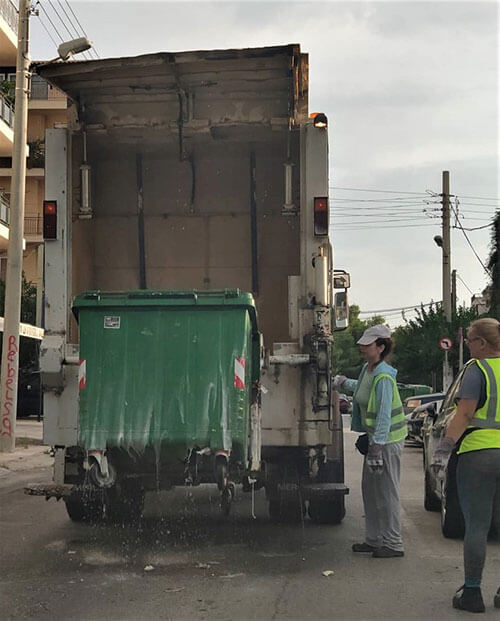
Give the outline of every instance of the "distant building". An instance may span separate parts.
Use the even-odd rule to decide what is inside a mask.
[[[471,299],[471,307],[476,310],[478,316],[488,312],[489,308],[489,301],[486,295],[483,294],[479,295],[473,295]]]

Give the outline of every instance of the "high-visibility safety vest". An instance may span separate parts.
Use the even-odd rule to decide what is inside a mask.
[[[500,449],[500,358],[488,358],[490,359],[476,360],[476,363],[484,375],[486,384],[486,399],[484,405],[475,412],[473,417],[470,422],[468,429],[473,430],[466,435],[462,441],[458,450],[458,454],[466,453],[479,450],[488,449]]]
[[[491,359],[476,360],[476,363],[483,373],[486,381],[486,400],[483,406],[476,411],[471,421],[471,427],[486,429],[500,429],[500,358],[489,358]]]
[[[388,443],[394,443],[403,440],[407,435],[407,426],[403,410],[402,403],[396,383],[393,377],[388,374],[382,373],[374,377],[369,397],[366,414],[362,422],[366,430],[371,434],[375,433],[377,413],[376,394],[376,387],[379,381],[383,378],[389,379],[393,385],[393,395],[391,413],[391,422]]]

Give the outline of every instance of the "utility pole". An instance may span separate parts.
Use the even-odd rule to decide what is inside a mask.
[[[449,171],[443,171],[442,176],[442,289],[443,309],[447,322],[451,323],[451,288],[450,269],[451,259],[450,236],[450,230]]]
[[[447,323],[451,324],[452,313],[450,268],[451,260],[450,227],[450,206],[449,175],[449,171],[443,171],[442,176],[442,282],[443,310]],[[448,352],[445,350],[445,359],[443,365],[443,390],[446,391],[451,384],[452,380],[452,371],[449,365],[448,358]]]
[[[5,314],[0,385],[0,452],[12,452],[15,448],[15,434],[19,361],[19,330],[21,306],[22,267],[26,164],[26,149],[29,71],[30,64],[29,51],[29,20],[31,9],[29,0],[18,0],[18,43],[16,65],[14,136],[12,164],[11,198],[5,296]]]

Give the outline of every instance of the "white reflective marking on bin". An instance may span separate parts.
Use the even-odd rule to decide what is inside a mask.
[[[81,390],[85,388],[86,384],[86,360],[80,360],[79,366],[78,377],[79,389]]]
[[[240,389],[245,389],[245,358],[235,358],[234,373],[235,373],[234,378],[234,384],[235,388]]]

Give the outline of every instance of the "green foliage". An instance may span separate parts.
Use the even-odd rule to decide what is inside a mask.
[[[30,282],[26,280],[23,273],[22,282],[21,315],[20,320],[24,323],[35,324],[36,318],[36,287]],[[38,356],[38,344],[34,339],[22,338],[21,340],[19,356],[19,366],[22,367],[32,364]],[[5,283],[0,280],[0,316],[4,316],[5,302]],[[3,332],[0,337],[3,337]]]
[[[0,83],[0,93],[4,98],[7,103],[13,108],[15,104],[15,82],[8,80],[2,80]]]
[[[36,320],[36,287],[31,282],[27,281],[23,273],[22,279],[21,302],[21,314],[20,318],[21,322],[34,324]],[[0,280],[0,315],[4,317],[5,303],[5,283]]]
[[[491,240],[491,246],[488,267],[491,272],[491,283],[489,287],[490,299],[490,311],[488,315],[497,319],[500,320],[500,211],[498,211],[493,222],[493,228]]]
[[[358,377],[364,361],[360,354],[356,343],[367,327],[385,322],[384,318],[380,316],[375,316],[366,321],[359,319],[360,309],[356,304],[349,307],[349,326],[346,330],[335,333],[332,362],[334,373],[341,373],[349,377],[354,378]]]
[[[29,149],[29,156],[27,160],[27,167],[31,169],[32,168],[43,168],[45,165],[45,140],[33,140],[28,143]]]
[[[450,363],[454,370],[454,375],[458,370],[458,362],[459,352],[457,335],[460,326],[463,330],[464,337],[466,328],[477,316],[475,310],[471,308],[460,307],[454,315],[450,326],[447,322],[442,309],[438,305],[433,305],[427,309],[421,307],[417,313],[417,317],[406,324],[397,328],[394,333],[395,347],[395,352],[392,363],[398,370],[398,381],[406,383],[417,383],[431,385],[436,385],[437,390],[442,390],[442,366],[444,358],[444,352],[439,347],[439,338],[448,337],[453,340],[453,347],[448,353]],[[469,358],[468,351],[464,345],[464,362]]]

